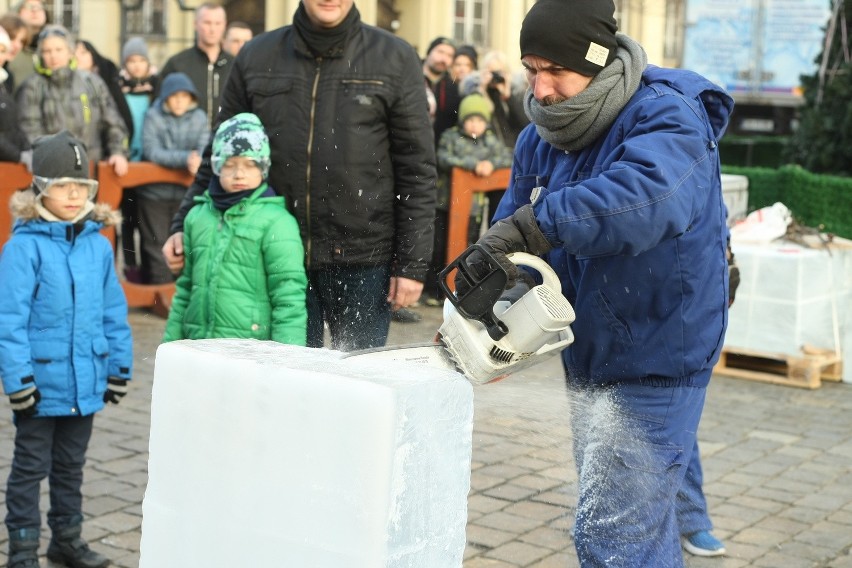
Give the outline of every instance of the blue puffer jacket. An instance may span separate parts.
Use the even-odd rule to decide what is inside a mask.
[[[539,194],[534,206],[540,228],[555,247],[548,259],[562,279],[563,292],[575,308],[577,318],[572,327],[577,341],[563,352],[563,362],[573,382],[599,384],[623,381],[640,381],[651,384],[705,384],[720,352],[727,323],[726,212],[722,198],[718,141],[726,127],[734,103],[723,90],[693,72],[647,66],[639,88],[604,136],[581,152],[563,152],[540,139],[533,124],[523,131],[516,146],[512,183],[494,218],[504,218]]]
[[[84,416],[102,410],[108,375],[130,380],[132,361],[132,340],[127,318],[127,304],[114,269],[113,251],[108,241],[98,233],[105,221],[114,222],[114,218],[106,205],[96,205],[91,220],[87,220],[79,234],[75,236],[71,223],[43,221],[37,217],[31,191],[17,193],[12,199],[13,214],[18,217],[10,240],[6,243],[0,256],[0,375],[6,395],[27,387],[21,380],[32,375],[42,398],[37,406],[38,416]]]

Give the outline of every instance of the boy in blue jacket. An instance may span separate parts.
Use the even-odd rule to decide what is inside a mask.
[[[108,402],[117,403],[126,393],[132,365],[132,342],[125,298],[114,270],[112,247],[98,231],[106,224],[116,224],[120,217],[105,205],[93,203],[98,183],[89,179],[89,161],[83,144],[65,131],[38,140],[33,152],[33,190],[18,192],[9,203],[16,220],[12,235],[0,255],[0,373],[5,393],[9,396],[16,426],[15,449],[6,492],[6,520],[9,536],[8,566],[12,568],[37,568],[41,519],[39,507],[40,481],[49,476],[51,505],[46,518],[53,534],[46,554],[50,560],[76,567],[96,568],[109,565],[109,559],[91,550],[81,537],[83,468],[95,414]]]

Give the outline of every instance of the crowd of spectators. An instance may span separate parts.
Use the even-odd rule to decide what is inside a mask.
[[[129,161],[149,161],[167,167],[197,170],[216,110],[220,93],[236,53],[253,36],[250,26],[240,21],[226,25],[225,9],[215,4],[204,4],[195,11],[195,44],[165,61],[160,72],[150,57],[148,43],[141,37],[130,37],[122,47],[120,61],[115,62],[101,54],[94,42],[75,37],[65,27],[49,23],[42,0],[22,0],[0,20],[0,161],[22,163],[31,168],[31,147],[37,138],[66,130],[85,143],[90,159],[107,161],[119,177],[127,172]],[[172,279],[158,251],[168,233],[175,202],[180,203],[185,188],[160,185],[124,193],[121,205],[123,220],[120,233],[126,279],[140,283],[161,283]],[[160,93],[161,80],[170,74],[181,75],[187,106],[163,104],[172,93]],[[184,115],[194,116],[201,114],[201,127],[184,132],[162,128]]]
[[[128,162],[145,161],[196,172],[219,105],[219,97],[237,52],[253,37],[252,28],[243,22],[228,22],[223,7],[209,2],[196,9],[194,29],[195,44],[162,62],[152,62],[148,45],[143,37],[130,37],[123,46],[117,63],[102,55],[92,41],[74,37],[66,28],[48,23],[43,0],[23,0],[0,20],[0,43],[3,85],[0,89],[0,122],[4,127],[0,136],[0,160],[28,164],[31,144],[38,137],[65,129],[86,143],[91,159],[108,161],[119,176],[127,171]],[[517,103],[522,91],[510,73],[504,53],[487,52],[481,61],[474,45],[456,45],[450,38],[436,37],[424,54],[423,67],[437,151],[443,131],[461,126],[458,110],[464,96],[476,95],[490,134],[503,146],[511,150],[518,132],[528,123]],[[123,220],[120,234],[125,279],[139,283],[161,283],[171,278],[157,252],[167,237],[175,203],[180,203],[183,188],[160,185],[124,193],[121,206]],[[207,129],[193,128],[177,140],[176,130],[162,127],[178,120],[160,89],[165,78],[177,73],[194,87],[180,92],[188,94],[189,115],[204,114]],[[444,264],[446,206],[438,211],[434,268]],[[396,321],[416,321],[418,314],[402,309],[392,315]],[[473,214],[477,225],[494,210],[486,204]],[[441,294],[431,285],[424,299],[436,304]],[[448,166],[441,173],[444,180],[448,179]],[[432,269],[428,280],[435,283]]]

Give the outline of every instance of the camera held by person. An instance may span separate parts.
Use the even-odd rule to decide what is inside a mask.
[[[504,84],[505,84],[506,80],[504,76],[497,71],[492,72],[492,76],[491,80],[488,85],[488,89],[497,89]]]

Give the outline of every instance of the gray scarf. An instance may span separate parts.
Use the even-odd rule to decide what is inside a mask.
[[[616,36],[618,47],[615,59],[598,73],[586,89],[566,101],[542,107],[535,99],[531,89],[527,90],[524,100],[524,107],[527,115],[534,124],[540,137],[557,148],[569,151],[581,150],[593,142],[610,127],[622,109],[638,88],[642,74],[647,64],[647,57],[643,48],[628,36],[620,33]]]

